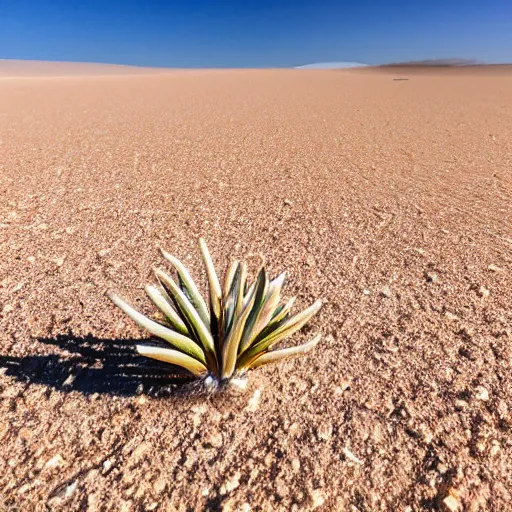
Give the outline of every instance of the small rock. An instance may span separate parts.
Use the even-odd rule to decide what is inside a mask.
[[[284,205],[291,206],[293,205],[293,202],[291,200],[287,199],[284,200]]]
[[[332,425],[329,423],[324,423],[319,427],[317,431],[317,435],[319,439],[324,441],[328,441],[331,439],[332,435]]]
[[[425,277],[428,283],[429,282],[434,283],[438,281],[438,279],[439,279],[437,274],[433,272],[426,272],[425,275]]]
[[[455,405],[456,409],[461,410],[465,409],[468,405],[468,402],[465,401],[460,399],[456,399],[458,400],[455,400]]]
[[[301,464],[299,459],[298,458],[294,458],[291,462],[291,467],[294,472],[297,473],[300,471]]]
[[[27,261],[31,264],[33,265],[35,263],[36,259],[34,256],[29,256],[28,258],[27,256]]]
[[[348,448],[344,447],[342,450],[342,452],[345,458],[350,461],[361,465],[363,464],[363,461],[356,457]]]
[[[247,406],[246,409],[247,410],[251,412],[256,412],[254,411],[258,410],[261,396],[261,391],[260,389],[256,389],[253,395],[249,401]]]
[[[488,267],[489,270],[495,272],[501,272],[502,270],[502,268],[494,264],[490,264]]]
[[[489,394],[487,389],[483,386],[477,386],[475,392],[476,390],[476,398],[483,401],[488,401],[489,399]]]
[[[75,232],[75,228],[73,227],[67,227],[65,230],[67,234],[73,234]]]
[[[73,384],[75,380],[76,376],[72,374],[70,374],[63,383],[62,386],[65,387],[71,387]]]
[[[112,250],[110,249],[103,249],[99,251],[98,254],[99,257],[104,257]]]
[[[145,405],[147,403],[147,399],[143,396],[140,396],[137,401],[137,404],[140,405]]]
[[[113,466],[113,462],[110,460],[108,459],[103,462],[103,474],[107,473],[112,467]]]
[[[483,298],[487,298],[489,296],[490,292],[488,289],[483,286],[479,286],[481,287],[478,290],[478,295]]]
[[[391,298],[392,296],[392,292],[389,286],[384,286],[381,290],[381,295],[387,298]]]
[[[493,441],[492,448],[491,446],[490,453],[491,457],[495,457],[499,452],[501,450],[501,446],[500,445],[497,441]]]
[[[318,508],[322,506],[325,502],[325,497],[323,493],[320,489],[316,489],[312,491],[311,496],[311,502],[312,508],[313,510]]]
[[[458,320],[459,320],[459,317],[456,315],[448,311],[446,311],[445,314],[446,318],[453,321]]]
[[[14,309],[14,307],[10,304],[6,304],[3,308],[2,312],[5,314],[13,311]]]
[[[44,231],[48,229],[48,225],[46,223],[42,223],[36,227],[38,228],[36,229],[42,230]]]
[[[460,500],[456,497],[452,495],[450,495],[443,499],[443,503],[447,510],[451,512],[457,512],[460,508],[461,504]]]
[[[221,486],[220,491],[220,495],[224,495],[230,492],[235,489],[239,486],[239,482],[241,475],[238,471],[233,477],[233,478],[227,481],[226,483]]]
[[[371,295],[371,291],[368,289],[363,289],[362,293],[367,296]]]
[[[65,461],[59,453],[52,458],[46,462],[45,467],[49,469],[61,467],[65,465]]]
[[[78,484],[77,480],[66,487],[65,493],[65,497],[68,497],[72,495],[75,491],[78,485]]]
[[[61,267],[64,263],[65,259],[65,257],[59,257],[52,260],[55,264],[57,267]]]

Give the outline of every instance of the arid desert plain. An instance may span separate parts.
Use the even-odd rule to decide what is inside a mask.
[[[403,511],[435,510],[504,511],[512,508],[512,68],[491,66],[458,69],[264,70],[171,70],[64,64],[4,63],[0,67],[0,510],[11,511]],[[196,243],[205,237],[219,272],[233,259],[246,259],[253,274],[263,257],[272,273],[288,270],[287,296],[297,295],[299,308],[323,298],[324,308],[290,342],[300,344],[319,331],[323,339],[310,355],[251,371],[246,393],[206,396],[189,383],[135,354],[135,340],[147,336],[104,296],[113,288],[146,313],[154,312],[142,288],[155,280],[151,269],[164,265],[158,246],[181,258],[206,291],[206,279]]]

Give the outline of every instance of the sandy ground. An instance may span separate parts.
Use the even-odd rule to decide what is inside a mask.
[[[114,511],[325,511],[510,510],[512,500],[512,305],[512,73],[417,73],[381,71],[155,71],[117,75],[113,72],[67,73],[4,72],[0,88],[0,510]],[[151,268],[162,264],[159,243],[187,263],[204,288],[206,281],[195,242],[204,235],[220,271],[231,259],[248,257],[253,271],[263,253],[272,272],[289,270],[288,295],[299,295],[299,307],[324,297],[326,304],[317,317],[293,341],[299,344],[320,330],[324,339],[311,356],[251,372],[247,394],[207,397],[134,353],[134,339],[146,336],[103,296],[112,287],[148,313],[152,311],[141,286],[153,280]]]

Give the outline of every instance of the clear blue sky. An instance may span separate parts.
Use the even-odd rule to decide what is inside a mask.
[[[326,61],[358,61],[372,64],[420,59],[456,57],[473,58],[490,62],[512,62],[512,0],[359,0],[348,1],[312,0],[219,0],[215,1],[187,0],[124,0],[0,0],[0,58],[82,61],[174,67],[283,67]]]

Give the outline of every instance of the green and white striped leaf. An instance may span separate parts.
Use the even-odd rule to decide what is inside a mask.
[[[258,334],[254,339],[252,343],[253,345],[265,338],[273,332],[283,324],[288,318],[291,310],[296,299],[296,297],[292,297],[288,302],[277,308],[272,318],[268,324]]]
[[[236,366],[238,350],[246,322],[251,310],[252,302],[250,302],[241,312],[240,314],[235,314],[232,327],[224,343],[222,357],[222,378],[230,378],[234,372]],[[243,288],[244,284],[240,278],[238,283],[239,287],[239,295],[243,295]]]
[[[158,286],[152,285],[148,285],[144,288],[147,294],[155,305],[164,315],[174,330],[186,336],[190,336],[187,327],[173,307],[170,299],[164,290],[160,290]]]
[[[207,306],[194,281],[185,266],[175,257],[164,250],[160,249],[164,258],[174,266],[178,274],[181,285],[185,288],[186,292],[184,294],[196,310],[205,325],[210,325],[210,315]]]
[[[249,368],[257,368],[257,367],[276,362],[289,358],[294,357],[308,353],[317,345],[321,338],[319,333],[314,339],[304,345],[273,351],[266,352],[255,359],[249,364]]]
[[[184,368],[196,376],[200,376],[208,371],[205,365],[193,358],[181,352],[174,350],[149,346],[137,345],[137,349],[138,353],[144,356],[178,366]]]
[[[268,280],[264,267],[259,272],[256,281],[256,285],[254,291],[254,299],[251,300],[252,307],[247,320],[239,349],[240,353],[244,352],[249,346],[251,340],[250,336],[254,325],[257,320],[260,310],[263,305],[264,300],[268,287]]]
[[[258,313],[258,315],[250,333],[247,336],[249,341],[248,346],[249,347],[253,344],[256,337],[265,327],[269,323],[280,300],[280,293],[286,277],[286,273],[283,273],[275,279],[270,282],[263,304]]]
[[[238,367],[244,367],[258,354],[267,350],[277,343],[290,336],[302,328],[318,311],[322,305],[321,301],[316,301],[313,305],[300,313],[290,318],[268,336],[252,346],[244,353],[239,358]]]
[[[223,304],[223,334],[225,338],[228,335],[231,328],[236,307],[238,294],[240,289],[241,271],[241,264],[236,260],[236,268],[232,279],[230,288],[227,295],[224,297]]]
[[[217,319],[218,324],[221,320],[221,307],[222,293],[220,283],[214,267],[212,259],[205,241],[200,237],[199,242],[200,249],[205,265],[209,283],[210,301],[212,312]]]
[[[213,339],[209,329],[204,323],[197,311],[178,286],[173,279],[160,270],[156,268],[155,273],[158,279],[175,303],[176,306],[181,313],[189,331],[194,337],[197,342],[203,347],[208,365],[216,367],[216,359]]]
[[[204,352],[193,340],[162,325],[148,318],[136,310],[116,294],[109,291],[108,296],[113,302],[117,306],[141,327],[145,329],[152,334],[163,339],[171,344],[176,348],[199,361],[205,363],[206,361]]]

